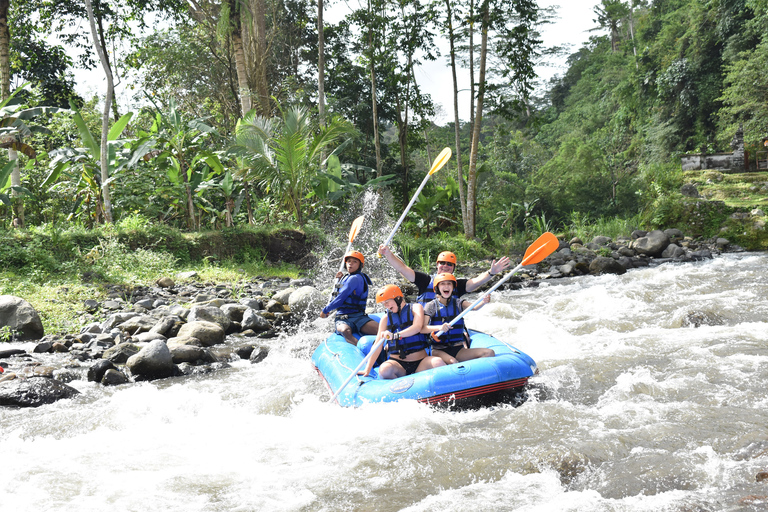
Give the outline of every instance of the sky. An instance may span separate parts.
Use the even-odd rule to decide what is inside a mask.
[[[541,7],[558,6],[557,17],[553,23],[542,28],[542,36],[545,47],[569,45],[569,50],[566,55],[577,51],[593,34],[588,30],[596,26],[595,21],[594,6],[600,3],[600,0],[563,0],[559,2],[548,0],[542,0],[538,3]],[[422,92],[430,94],[434,102],[441,107],[438,116],[434,120],[439,126],[453,120],[453,99],[452,76],[446,57],[441,57],[437,61],[425,63],[417,69],[415,75]],[[96,94],[103,96],[106,91],[106,81],[100,64],[92,71],[75,71],[76,91],[85,96]],[[556,74],[562,74],[566,69],[564,57],[546,66],[537,66],[537,73],[544,84]],[[337,22],[349,9],[348,4],[357,5],[355,0],[348,1],[342,0],[335,3],[323,17],[327,23]],[[465,74],[458,76],[459,90],[466,90],[459,93],[460,113],[469,113],[469,77]],[[115,85],[118,97],[124,96],[123,91],[127,83]],[[447,55],[447,42],[441,52]],[[462,119],[466,120],[465,116],[461,115]],[[88,29],[87,24],[83,29]]]

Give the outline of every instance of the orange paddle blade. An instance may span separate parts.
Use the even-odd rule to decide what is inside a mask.
[[[364,216],[360,216],[354,220],[351,226],[349,234],[349,243],[353,242],[364,220]]]
[[[445,147],[437,157],[436,157],[428,174],[431,175],[433,174],[442,168],[452,156],[452,151],[449,147]]]
[[[527,249],[521,264],[522,266],[538,263],[559,248],[559,241],[555,235],[550,232],[545,232],[533,243]]]

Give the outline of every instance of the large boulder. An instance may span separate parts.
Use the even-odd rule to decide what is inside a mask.
[[[231,321],[227,314],[218,307],[212,306],[193,306],[190,311],[187,321],[190,323],[201,321],[211,322],[219,325],[225,332],[230,328]]]
[[[626,273],[626,269],[616,260],[610,257],[598,256],[589,264],[589,270],[591,274],[605,274],[607,273],[621,275]]]
[[[182,326],[177,336],[179,338],[196,338],[205,346],[212,346],[218,344],[223,343],[225,338],[225,331],[219,324],[207,321],[191,321]]]
[[[663,251],[670,243],[669,237],[662,230],[655,230],[650,232],[646,235],[638,238],[633,242],[631,248],[635,250],[637,253],[656,257],[660,256]]]
[[[311,286],[302,286],[293,292],[289,297],[288,304],[291,312],[298,316],[315,317],[319,314],[325,303],[324,297],[318,290]]]
[[[130,370],[133,375],[151,378],[162,378],[172,376],[175,371],[175,367],[172,356],[170,351],[164,342],[156,339],[140,350],[138,354],[132,356],[127,360],[126,365]]]
[[[0,295],[0,327],[8,326],[12,331],[17,332],[16,340],[33,340],[42,338],[44,335],[44,329],[37,311],[25,300],[21,298],[9,295]]]
[[[18,378],[0,383],[0,406],[25,407],[37,407],[46,404],[53,403],[61,399],[71,398],[80,393],[77,390],[57,380],[41,377],[31,377],[26,379]]]
[[[257,332],[266,331],[272,328],[272,326],[269,320],[249,307],[245,312],[242,319],[241,326],[243,330],[250,329]]]

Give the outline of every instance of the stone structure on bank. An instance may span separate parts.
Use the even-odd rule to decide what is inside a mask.
[[[328,296],[328,285],[320,292],[309,279],[254,281],[236,286],[197,282],[195,273],[176,276],[186,283],[177,285],[169,276],[159,279],[154,286],[128,289],[113,285],[106,301],[86,300],[83,305],[86,312],[79,318],[85,326],[76,334],[42,336],[42,327],[33,348],[29,350],[0,345],[0,406],[33,407],[76,396],[77,390],[66,384],[75,380],[85,380],[108,385],[122,385],[137,381],[202,374],[228,367],[235,360],[246,359],[256,364],[268,356],[269,347],[265,339],[293,333],[304,321],[316,319]],[[536,286],[541,280],[592,274],[623,274],[629,269],[671,262],[685,262],[711,258],[720,252],[741,250],[724,239],[694,240],[677,230],[646,232],[637,230],[628,237],[615,240],[599,236],[586,243],[578,238],[560,242],[560,248],[539,264],[526,267],[504,285],[508,289]],[[13,304],[28,317],[32,317],[23,298],[2,296],[0,304]],[[473,275],[487,268],[489,261],[461,266],[460,274]],[[413,299],[415,290],[412,284],[402,281],[397,283]],[[7,306],[3,310],[6,323],[16,311]],[[387,284],[374,277],[374,288]],[[368,299],[373,304],[373,293]]]
[[[729,173],[733,173],[746,172],[750,170],[750,163],[748,157],[745,152],[743,127],[740,125],[730,144],[732,151],[731,153],[722,153],[708,154],[704,153],[692,154],[685,154],[681,156],[681,165],[683,171],[696,170],[714,170]]]

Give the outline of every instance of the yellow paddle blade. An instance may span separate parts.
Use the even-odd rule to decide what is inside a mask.
[[[452,151],[449,147],[445,147],[441,152],[435,159],[429,172],[429,176],[433,174],[442,168],[452,156]]]
[[[351,226],[349,234],[349,243],[353,242],[364,220],[364,216],[360,216],[354,220]]]
[[[538,263],[559,248],[559,241],[555,235],[550,232],[546,232],[530,245],[526,251],[523,259],[521,263],[522,266]]]

